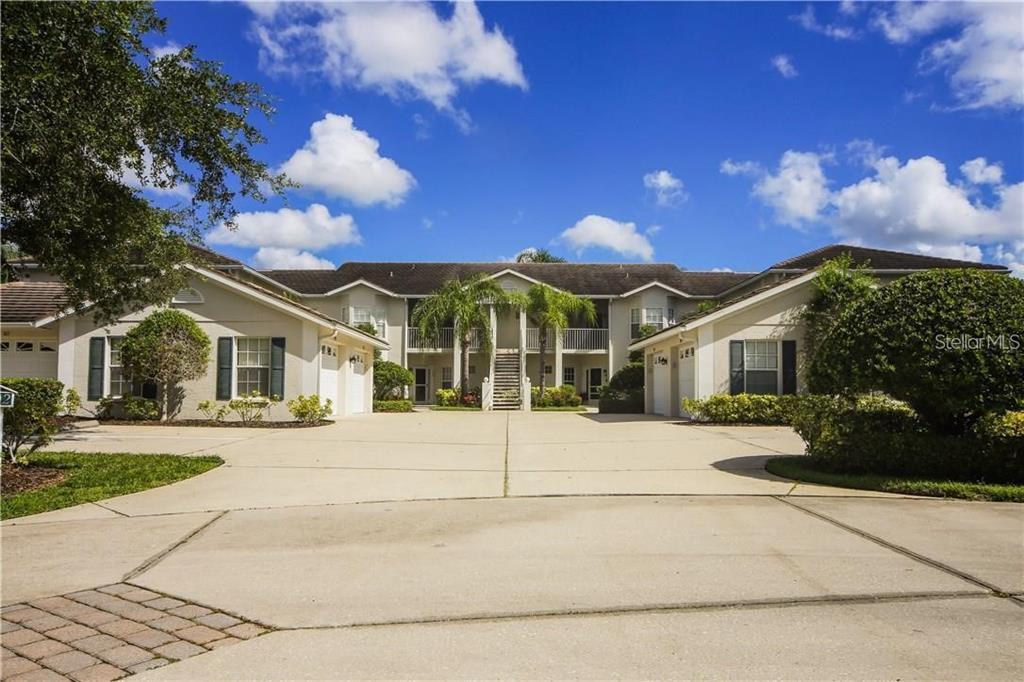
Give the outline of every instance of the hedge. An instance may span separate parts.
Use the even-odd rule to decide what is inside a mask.
[[[409,412],[413,412],[413,404],[411,400],[375,400],[373,403],[373,412],[379,412],[394,413]]]
[[[852,399],[834,396],[807,396],[800,400],[791,425],[807,444],[807,453],[820,468],[841,473],[863,473],[944,478],[961,481],[1000,483],[1024,483],[1024,417],[1019,413],[995,413],[979,421],[971,431],[962,435],[935,433],[915,411],[906,404],[881,395],[866,395]]]
[[[4,408],[2,437],[4,452],[9,455],[12,461],[16,461],[20,450],[27,446],[30,453],[52,441],[52,437],[58,430],[57,417],[64,408],[64,385],[56,379],[30,378],[7,378],[0,381],[6,387],[16,392],[14,404],[11,408]]]
[[[616,391],[609,389],[603,391],[598,403],[598,410],[600,413],[619,414],[640,414],[644,413],[644,397],[642,392],[630,392]]]
[[[564,385],[557,387],[546,387],[542,396],[540,387],[531,387],[531,407],[541,408],[550,407],[576,407],[580,406],[582,402],[582,398],[577,392],[574,386],[570,385]]]
[[[684,399],[682,403],[683,410],[689,413],[695,421],[728,424],[787,425],[791,423],[793,415],[801,398],[794,395],[782,395],[739,394],[735,395],[715,395],[705,399]]]

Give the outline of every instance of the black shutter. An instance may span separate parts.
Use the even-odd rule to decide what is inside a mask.
[[[730,393],[734,395],[739,394],[744,392],[744,341],[730,341]]]
[[[87,400],[98,400],[103,397],[104,369],[106,345],[106,339],[103,337],[91,337],[89,347],[89,364],[87,394]]]
[[[231,337],[218,337],[217,356],[216,395],[216,400],[230,400],[232,395],[231,379],[232,375],[233,341]]]
[[[782,343],[782,394],[796,394],[797,381],[796,366],[796,340],[784,340]]]
[[[270,375],[270,394],[275,396],[284,397],[284,379],[285,357],[285,337],[272,337],[271,342]]]

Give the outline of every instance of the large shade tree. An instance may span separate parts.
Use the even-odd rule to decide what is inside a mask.
[[[232,80],[217,62],[201,59],[192,46],[159,56],[146,46],[159,39],[167,24],[148,2],[21,2],[4,4],[0,49],[2,80],[2,223],[5,240],[66,282],[71,305],[78,307],[88,301],[99,318],[111,319],[124,309],[165,302],[184,283],[185,273],[177,265],[200,256],[188,243],[199,243],[204,229],[223,223],[232,225],[238,195],[263,200],[266,187],[277,194],[288,182],[252,156],[252,148],[265,140],[251,119],[255,113],[267,117],[274,113],[270,102],[257,84]]]
[[[544,362],[549,336],[561,334],[575,320],[582,320],[592,325],[596,320],[596,309],[592,301],[538,282],[531,286],[521,304],[529,318],[537,324],[539,340],[540,388],[543,393],[545,386]]]
[[[438,346],[443,328],[453,328],[454,338],[460,342],[460,359],[461,375],[459,388],[462,393],[466,393],[469,370],[469,352],[475,335],[478,339],[481,350],[489,353],[491,349],[491,319],[490,310],[492,306],[499,312],[505,311],[514,305],[512,298],[496,281],[483,275],[476,275],[466,279],[453,279],[448,281],[434,294],[418,303],[413,311],[413,323],[427,344]]]

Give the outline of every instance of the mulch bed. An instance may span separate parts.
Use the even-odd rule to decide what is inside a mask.
[[[328,420],[324,420],[317,423],[309,423],[297,421],[266,421],[246,423],[239,421],[217,421],[197,419],[170,420],[166,421],[152,420],[132,420],[102,419],[99,424],[106,425],[145,426],[196,427],[227,428],[269,428],[276,429],[299,428],[307,428],[325,426],[334,423]]]
[[[64,469],[27,465],[17,465],[4,461],[0,473],[0,494],[5,496],[12,495],[47,486],[56,485],[63,481],[69,473]]]

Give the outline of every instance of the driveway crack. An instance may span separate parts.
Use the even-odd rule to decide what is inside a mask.
[[[154,555],[129,572],[124,575],[121,582],[128,582],[132,580],[155,566],[175,551],[197,536],[206,529],[229,513],[229,509],[220,512],[215,516],[192,531],[168,547]]]

